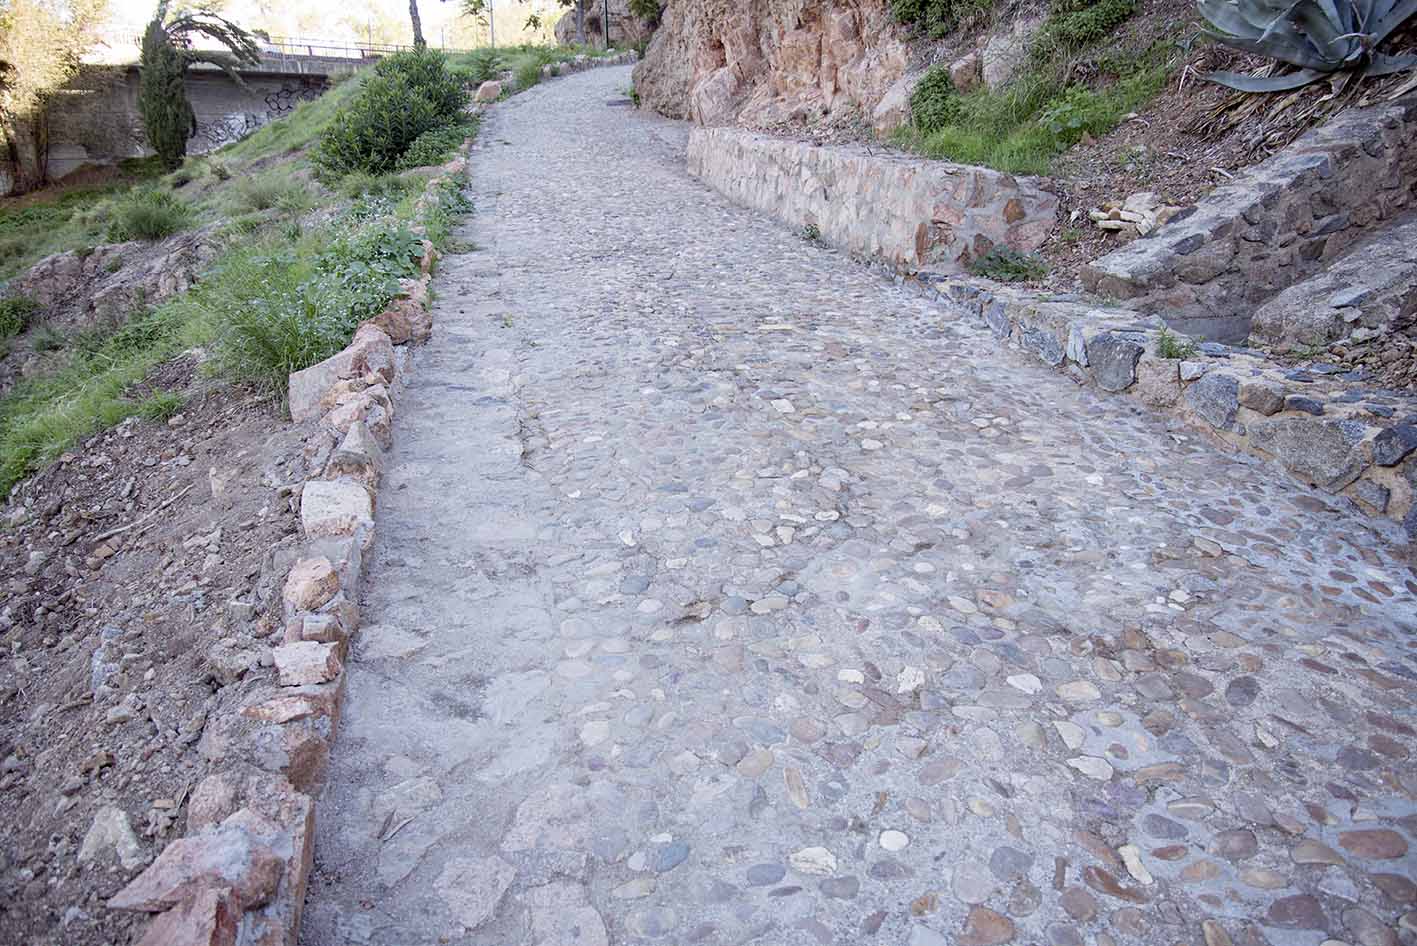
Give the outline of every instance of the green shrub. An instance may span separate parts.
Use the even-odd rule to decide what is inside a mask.
[[[238,205],[248,210],[259,211],[276,208],[289,212],[302,212],[311,206],[311,196],[305,184],[300,180],[269,175],[245,180],[234,189]]]
[[[1004,282],[1014,282],[1036,280],[1046,275],[1047,267],[1037,255],[1022,253],[1004,245],[998,245],[970,263],[970,269],[974,274]]]
[[[911,117],[916,127],[926,132],[933,131],[959,120],[961,111],[959,98],[946,66],[936,64],[925,74],[912,93],[910,101]]]
[[[1184,359],[1191,358],[1198,354],[1199,350],[1195,343],[1188,338],[1179,337],[1163,326],[1157,340],[1157,353],[1159,357],[1166,359]]]
[[[33,317],[40,309],[39,304],[32,299],[22,296],[11,296],[0,299],[0,339],[11,338],[23,332],[29,325]]]
[[[31,338],[31,346],[35,352],[48,352],[62,350],[67,345],[67,339],[63,333],[50,326],[42,326],[34,331]]]
[[[158,240],[187,228],[193,220],[192,208],[170,191],[151,187],[135,188],[112,205],[108,236],[110,240],[117,242],[132,240]]]
[[[183,396],[175,392],[165,391],[158,391],[151,394],[138,404],[136,414],[145,419],[156,422],[164,422],[180,412],[185,402]]]
[[[217,181],[225,181],[229,179],[231,175],[229,169],[224,163],[213,161],[209,166],[209,172]]]
[[[461,144],[474,130],[473,126],[458,124],[431,129],[419,136],[398,159],[395,167],[400,170],[440,164],[447,160]]]
[[[380,62],[350,103],[339,111],[317,145],[311,159],[326,177],[337,177],[354,171],[380,173],[396,168],[399,159],[423,133],[456,122],[466,96],[456,78],[448,72],[445,57],[430,50],[394,54]]]
[[[916,26],[935,39],[942,38],[963,23],[970,21],[989,11],[994,5],[993,0],[891,0],[890,4],[893,16],[900,23]]]
[[[467,87],[475,87],[484,82],[497,79],[505,66],[505,61],[500,51],[494,48],[483,48],[468,53],[451,62],[449,66],[450,73]]]
[[[631,15],[654,24],[658,23],[662,15],[663,7],[661,0],[628,0],[628,10]]]
[[[449,70],[446,56],[439,51],[424,48],[399,52],[380,60],[375,67],[375,75],[386,77],[402,77],[424,98],[431,104],[438,118],[449,122],[457,117],[466,102],[465,90]]]
[[[217,365],[227,374],[277,394],[284,391],[289,373],[311,366],[341,350],[359,323],[376,314],[392,295],[397,285],[376,266],[337,265],[331,259],[327,268],[278,256],[263,256],[252,253],[229,262],[221,296],[205,298],[218,328]]]
[[[1116,29],[1135,12],[1138,0],[1059,0],[1047,20],[1032,40],[1031,53],[1035,60],[1046,60],[1057,55],[1071,53],[1099,42],[1113,35]]]

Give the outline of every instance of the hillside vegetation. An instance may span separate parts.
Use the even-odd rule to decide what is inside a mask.
[[[255,386],[279,403],[287,373],[312,364],[342,348],[360,321],[377,313],[399,290],[399,278],[414,275],[422,252],[420,230],[436,245],[446,245],[454,216],[467,209],[459,190],[448,187],[434,206],[415,207],[425,179],[410,167],[441,163],[476,127],[462,109],[467,91],[439,53],[405,53],[388,59],[226,149],[187,161],[174,172],[158,176],[148,162],[131,169],[125,182],[70,192],[50,204],[35,204],[0,216],[0,250],[6,276],[13,276],[41,254],[73,250],[82,258],[100,244],[134,240],[151,242],[194,230],[213,245],[213,261],[193,288],[153,306],[139,305],[116,322],[65,332],[50,325],[45,310],[12,294],[0,304],[0,329],[6,354],[35,366],[0,399],[0,490],[8,487],[97,429],[135,414],[161,419],[181,409],[181,396],[142,383],[158,366],[185,352],[195,352],[209,381]],[[370,103],[382,101],[393,85],[419,121],[385,122]],[[335,163],[325,157],[342,147],[345,160]],[[346,148],[352,136],[367,148]]]

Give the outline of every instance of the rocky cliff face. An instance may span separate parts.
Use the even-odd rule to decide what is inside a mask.
[[[585,8],[585,32],[587,46],[600,47],[605,44],[605,15],[608,9],[610,40],[612,45],[624,47],[636,45],[649,38],[654,28],[653,24],[633,16],[628,9],[628,0],[587,0]],[[573,7],[556,22],[555,31],[557,42],[564,45],[575,43],[577,39],[576,11]]]
[[[892,129],[904,121],[910,87],[906,74],[909,63],[906,33],[893,21],[886,0],[670,0],[661,23],[634,78],[643,103],[664,114],[706,125],[738,124],[762,128],[789,123],[812,123],[842,119],[857,113],[879,131]]]

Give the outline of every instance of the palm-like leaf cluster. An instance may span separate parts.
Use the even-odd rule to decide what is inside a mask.
[[[1247,52],[1260,54],[1297,67],[1296,71],[1263,77],[1225,72],[1210,73],[1206,78],[1226,86],[1248,92],[1280,91],[1298,88],[1322,77],[1342,71],[1352,71],[1356,77],[1384,75],[1417,66],[1417,54],[1391,55],[1378,52],[1376,47],[1417,11],[1417,0],[1198,0],[1198,10],[1207,23],[1206,33],[1222,43]]]

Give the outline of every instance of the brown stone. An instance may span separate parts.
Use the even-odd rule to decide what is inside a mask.
[[[1134,888],[1130,888],[1123,885],[1110,872],[1094,866],[1089,866],[1083,870],[1083,878],[1089,887],[1107,896],[1135,903],[1145,903],[1148,899],[1146,894]]]
[[[217,828],[179,839],[169,844],[154,862],[107,903],[111,908],[152,912],[168,910],[205,890],[228,888],[235,904],[242,909],[265,903],[274,893],[283,868],[282,860],[270,846],[280,831],[276,823],[248,808],[233,814]]]
[[[325,556],[300,560],[288,574],[283,593],[285,603],[294,610],[315,611],[330,600],[339,589],[339,575]]]
[[[1306,894],[1301,894],[1282,898],[1273,902],[1268,912],[1268,922],[1272,925],[1286,928],[1324,930],[1327,923],[1321,904],[1316,897]]]
[[[302,641],[282,645],[273,649],[272,653],[282,686],[298,686],[325,683],[335,679],[342,671],[342,662],[338,654],[338,645],[311,641]]]
[[[1369,880],[1390,900],[1398,904],[1417,902],[1417,885],[1412,879],[1396,873],[1375,873],[1369,875]]]
[[[1097,915],[1097,902],[1094,897],[1081,887],[1072,886],[1064,890],[1060,898],[1060,902],[1065,912],[1073,919],[1080,922],[1088,922]]]
[[[177,906],[159,915],[148,924],[137,946],[234,946],[241,912],[228,891],[221,889],[203,889]]]
[[[964,929],[958,940],[960,946],[997,946],[1011,941],[1015,931],[1012,921],[997,912],[981,906],[975,906],[970,911],[965,921]]]
[[[1338,840],[1341,847],[1357,856],[1369,859],[1383,860],[1401,858],[1407,853],[1408,845],[1405,839],[1397,832],[1387,829],[1366,829],[1345,832],[1341,833]]]
[[[1305,864],[1342,865],[1345,861],[1343,857],[1327,845],[1317,841],[1307,839],[1297,844],[1291,852],[1291,856],[1296,864]]]

